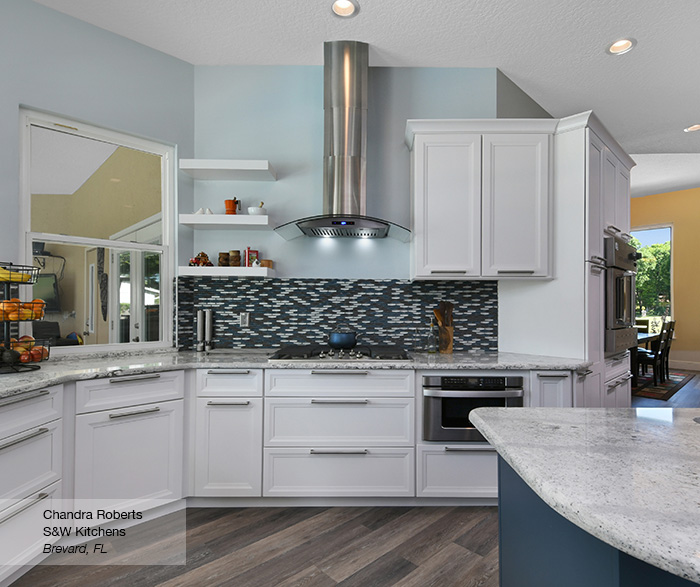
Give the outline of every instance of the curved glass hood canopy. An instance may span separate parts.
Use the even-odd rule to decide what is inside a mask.
[[[316,237],[375,238],[393,237],[407,243],[410,239],[410,230],[391,222],[366,215],[366,140],[367,116],[368,44],[355,41],[334,41],[324,43],[324,151],[323,214],[292,221],[277,227],[275,231],[288,240],[302,236]]]

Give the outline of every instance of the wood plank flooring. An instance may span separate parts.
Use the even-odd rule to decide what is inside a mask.
[[[669,399],[665,400],[632,396],[632,400],[631,407],[656,407],[679,408],[700,408],[700,373],[682,370],[683,372],[692,373],[696,373],[695,377]]]
[[[498,587],[498,516],[496,507],[322,507],[318,508],[197,508],[187,510],[187,564],[179,566],[37,566],[14,583],[12,587],[108,587],[112,586],[147,587],[328,587],[339,585],[346,587]]]

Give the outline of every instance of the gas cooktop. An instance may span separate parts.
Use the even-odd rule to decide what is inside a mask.
[[[268,360],[304,360],[311,361],[366,360],[370,361],[383,360],[392,360],[406,361],[412,359],[402,347],[395,345],[358,345],[351,349],[334,349],[327,345],[310,345],[290,345],[281,347],[270,356]]]

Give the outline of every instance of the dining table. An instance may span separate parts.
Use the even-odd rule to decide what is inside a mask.
[[[638,372],[639,368],[638,361],[638,354],[637,350],[640,345],[647,347],[648,343],[658,340],[661,332],[653,333],[637,331],[637,345],[629,349],[630,353],[630,368],[632,376],[631,385],[633,388],[637,386],[638,382]]]

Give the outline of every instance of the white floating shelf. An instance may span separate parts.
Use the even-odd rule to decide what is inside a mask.
[[[193,266],[179,266],[178,271],[180,276],[199,276],[222,277],[270,277],[274,275],[274,270],[266,267],[225,267],[213,266],[209,267]]]
[[[180,169],[195,179],[204,180],[233,180],[256,181],[276,181],[276,172],[268,160],[231,160],[209,159],[181,159],[179,163]]]
[[[214,230],[237,229],[264,229],[269,228],[270,224],[268,215],[222,214],[179,214],[179,223],[196,229]]]

